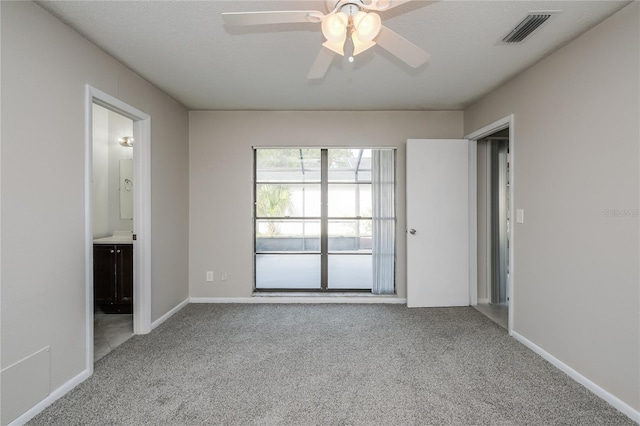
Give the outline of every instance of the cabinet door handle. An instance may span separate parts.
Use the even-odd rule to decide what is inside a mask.
[[[111,248],[110,253],[114,253],[114,250],[112,249]]]
[[[122,251],[119,249],[118,248],[117,253],[120,253]]]

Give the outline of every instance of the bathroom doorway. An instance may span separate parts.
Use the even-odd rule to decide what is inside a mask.
[[[133,146],[135,142],[133,135],[133,120],[116,112],[94,103],[92,107],[93,161],[93,253],[94,325],[94,363],[133,336],[133,231],[134,227],[133,204]]]
[[[146,334],[151,330],[150,241],[150,116],[143,112],[99,90],[87,85],[86,96],[85,179],[86,297],[86,359],[87,369],[92,372],[94,362],[134,334]]]
[[[508,328],[510,289],[508,284],[510,272],[511,218],[510,203],[510,174],[509,127],[477,140],[478,202],[477,234],[478,246],[478,303],[476,308],[504,328]]]

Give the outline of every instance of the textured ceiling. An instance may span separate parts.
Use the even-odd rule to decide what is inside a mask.
[[[357,56],[353,65],[337,55],[324,79],[310,82],[306,76],[323,42],[319,24],[272,25],[256,27],[226,27],[222,21],[220,13],[237,11],[313,9],[325,12],[325,2],[313,0],[285,1],[218,1],[46,1],[39,4],[190,109],[236,110],[455,110],[463,108],[623,7],[629,1],[426,1],[416,0],[380,14],[384,24],[430,53],[432,57],[427,64],[417,69],[412,69],[377,46]],[[499,42],[529,11],[561,10],[522,44],[508,45]]]

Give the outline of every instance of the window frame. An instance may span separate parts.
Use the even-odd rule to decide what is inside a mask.
[[[368,256],[372,258],[372,248],[367,252],[329,250],[329,223],[339,221],[353,221],[359,224],[363,221],[373,221],[372,214],[368,216],[359,216],[357,210],[355,216],[329,216],[328,207],[329,185],[367,185],[372,186],[372,174],[367,181],[355,180],[351,181],[329,180],[329,151],[334,149],[369,150],[381,149],[376,147],[293,147],[253,147],[253,189],[252,193],[253,205],[252,213],[253,221],[253,292],[320,292],[324,293],[337,292],[349,292],[372,293],[373,283],[367,288],[329,288],[329,256]],[[320,255],[320,288],[257,288],[257,263],[258,255]],[[320,181],[307,182],[303,181],[258,181],[258,150],[276,150],[278,149],[315,149],[320,150]],[[258,186],[263,184],[292,185],[320,185],[320,216],[258,216]],[[265,220],[284,221],[320,221],[320,250],[288,251],[281,252],[273,251],[258,251],[258,223]],[[394,220],[397,220],[395,215],[396,210],[394,202]],[[394,163],[397,158],[394,154]],[[358,168],[360,163],[361,157],[358,162]]]

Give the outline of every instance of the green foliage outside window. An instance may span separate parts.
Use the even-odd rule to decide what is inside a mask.
[[[259,186],[257,197],[257,217],[282,217],[286,216],[291,206],[291,193],[288,185],[274,184],[267,184]],[[276,222],[267,222],[268,235],[273,236],[280,233]]]

